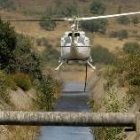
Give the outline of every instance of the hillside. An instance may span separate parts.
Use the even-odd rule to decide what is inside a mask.
[[[108,20],[108,25],[107,25],[105,33],[97,32],[86,31],[86,35],[90,38],[92,47],[91,53],[93,60],[96,64],[97,68],[97,73],[90,70],[88,70],[88,77],[91,81],[91,85],[93,93],[93,96],[96,96],[93,101],[97,100],[99,104],[99,97],[105,97],[105,100],[110,94],[110,90],[113,94],[114,92],[113,97],[118,100],[121,95],[128,97],[127,92],[129,83],[127,83],[126,74],[131,72],[131,67],[120,67],[125,64],[130,65],[129,63],[125,63],[126,60],[120,59],[120,60],[116,67],[116,59],[123,58],[126,54],[122,51],[125,43],[132,42],[136,43],[132,44],[137,46],[136,42],[140,44],[140,22],[135,25],[132,22],[125,25],[117,22],[115,18],[113,18]],[[26,53],[31,55],[31,52],[35,50],[35,54],[40,56],[39,62],[41,62],[40,69],[41,67],[41,74],[45,74],[53,78],[49,80],[55,80],[55,84],[52,92],[59,93],[61,89],[62,83],[57,79],[60,75],[64,81],[70,80],[79,82],[84,81],[85,71],[84,65],[70,64],[72,65],[65,65],[64,70],[58,72],[53,75],[51,69],[55,69],[53,68],[56,67],[59,54],[60,39],[64,32],[70,30],[71,23],[67,22],[57,22],[57,26],[55,27],[53,31],[48,31],[42,28],[39,24],[39,22],[13,22],[9,23],[14,27],[16,33],[24,34],[26,38],[23,37],[24,40],[19,41],[19,46],[16,46],[16,49],[20,48],[20,42],[23,50],[29,47],[31,51],[27,50],[23,52],[19,50],[21,52],[16,54],[16,60],[18,60],[21,68],[29,61],[38,61],[35,59],[26,59]],[[3,19],[24,19],[41,18],[45,15],[49,14],[53,17],[60,17],[61,15],[53,14],[56,12],[65,14],[65,10],[68,12],[74,12],[69,8],[76,8],[80,16],[94,16],[89,12],[89,8],[92,1],[90,0],[71,0],[73,1],[65,0],[0,0],[0,17]],[[44,80],[40,81],[40,90],[43,89],[44,93],[41,97],[38,103],[36,108],[33,108],[34,94],[39,93],[33,86],[28,92],[24,92],[19,86],[15,91],[13,90],[9,92],[9,98],[15,110],[37,110],[39,106],[46,107],[46,99],[48,96],[48,89]],[[117,14],[121,7],[121,12],[139,11],[140,7],[140,1],[138,0],[119,0],[100,0],[105,4],[106,8],[106,12],[103,14]],[[119,38],[116,34],[122,36],[118,33],[125,33],[127,34],[125,38]],[[16,129],[13,138],[17,133],[21,132],[20,137],[22,136],[22,129]],[[100,109],[94,105],[92,106],[94,111],[100,111]],[[108,107],[110,102],[107,100],[105,105]],[[36,63],[30,63],[35,64],[34,69],[38,68]],[[36,79],[31,83],[36,85]],[[30,43],[26,42],[27,37],[29,39]],[[11,128],[7,127],[3,129],[10,129],[13,134]],[[30,66],[27,65],[26,69],[28,68],[30,71]],[[113,106],[110,111],[114,111],[114,107]],[[135,47],[131,46],[130,51]],[[140,19],[140,15],[137,15],[138,19]],[[28,75],[31,81],[33,79]],[[124,103],[122,97],[121,103]],[[137,58],[138,66],[140,65]],[[113,61],[115,63],[112,68]],[[113,90],[117,88],[117,92]],[[127,101],[124,105],[128,105]],[[100,106],[104,106],[104,104],[100,104]],[[136,70],[140,68],[137,66]],[[22,101],[19,100],[23,97]],[[130,98],[131,100],[134,101],[134,99]],[[50,62],[53,65],[49,65]],[[6,107],[1,106],[5,109]],[[54,83],[53,81],[49,83]],[[132,20],[132,17],[129,18]],[[112,62],[110,61],[112,58]],[[55,77],[56,79],[52,79]],[[22,81],[22,77],[20,80]],[[25,80],[25,84],[27,83]],[[129,106],[127,109],[129,110]],[[28,128],[24,128],[27,129],[28,132]],[[7,133],[10,131],[6,131]],[[108,132],[112,133],[111,131]]]
[[[77,8],[79,12],[79,15],[88,14],[88,8],[92,1],[90,0],[71,0],[73,1],[65,0],[31,0],[8,0],[4,2],[3,1],[5,0],[1,0],[0,2],[3,3],[5,3],[4,6],[6,9],[10,9],[10,8],[15,11],[23,13],[26,15],[32,15],[39,16],[47,10],[45,9],[49,9],[48,8],[57,6],[58,4],[69,5],[71,3],[76,3]],[[127,2],[124,0],[105,0],[107,1],[103,1],[107,7],[107,13],[116,13],[118,9],[118,8],[121,4],[122,10],[122,12],[134,11],[135,8],[135,11],[139,10],[140,1],[138,0],[127,0]]]
[[[91,15],[89,12],[89,8],[92,1],[88,0],[75,0],[71,1],[65,0],[67,1],[61,0],[39,0],[41,1],[35,0],[8,0],[6,1],[11,1],[12,4],[10,5],[7,4],[3,10],[0,10],[0,14],[2,18],[11,19],[9,18],[18,19],[23,19],[37,17],[41,17],[45,14],[48,9],[55,9],[58,5],[62,5],[59,10],[61,10],[61,7],[68,7],[68,5],[75,3],[80,15]],[[139,41],[140,29],[140,23],[136,26],[130,25],[121,25],[117,23],[116,22],[115,18],[109,20],[109,24],[107,28],[107,34],[105,35],[95,34],[97,35],[88,34],[92,42],[92,46],[100,45],[110,50],[111,51],[116,51],[116,48],[122,48],[122,47],[125,42],[132,41]],[[18,23],[14,22],[16,23],[11,23],[15,28],[17,32],[24,34],[28,36],[37,40],[37,39],[45,37],[51,45],[55,47],[59,47],[60,43],[60,39],[64,32],[70,29],[70,24],[67,22],[58,22],[56,27],[54,31],[47,31],[41,28],[38,22],[34,23],[35,22],[22,22]],[[127,1],[127,3],[123,0],[107,0],[104,2],[106,7],[106,13],[104,14],[114,14],[118,12],[118,9],[121,5],[121,12],[139,11],[140,0],[136,0],[132,1],[132,0]],[[128,31],[130,35],[128,39],[120,40],[116,38],[110,38],[109,35],[112,31],[116,32],[121,30],[126,30]],[[16,7],[9,11],[8,8],[13,4]],[[38,47],[37,46],[38,50],[42,50],[42,49]],[[53,15],[54,17],[57,15]],[[134,33],[137,32],[137,34]]]

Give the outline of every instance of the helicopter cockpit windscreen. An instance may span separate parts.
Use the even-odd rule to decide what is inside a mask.
[[[84,45],[85,44],[84,41],[84,37],[79,34],[81,33],[74,33],[74,38],[77,43],[80,43]],[[72,33],[69,33],[67,39],[66,37],[66,41],[67,43],[71,43],[72,41]]]

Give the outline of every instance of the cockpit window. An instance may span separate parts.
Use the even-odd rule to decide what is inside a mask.
[[[79,37],[80,35],[80,33],[74,33],[74,37]],[[68,36],[72,36],[72,33],[69,33]]]

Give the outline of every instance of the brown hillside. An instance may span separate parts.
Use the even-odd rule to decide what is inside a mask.
[[[35,15],[39,16],[45,12],[48,7],[56,7],[58,3],[66,4],[69,5],[69,3],[75,2],[77,3],[77,7],[78,11],[80,11],[79,15],[81,15],[88,14],[88,10],[91,2],[93,1],[91,0],[71,0],[73,1],[65,0],[10,0],[8,1],[12,1],[15,6],[16,11],[23,13],[27,15]],[[121,11],[123,12],[134,11],[138,11],[140,8],[140,1],[138,0],[106,0],[107,1],[103,1],[107,7],[107,13],[113,14],[111,13],[117,13],[119,5],[120,7],[121,5]],[[9,4],[8,6],[10,6]]]
[[[32,18],[34,14],[34,16],[42,16],[42,15],[47,8],[51,6],[52,7],[56,5],[56,2],[61,1],[66,4],[67,3],[71,2],[72,1],[64,0],[39,0],[41,1],[35,0],[13,0],[13,1],[17,6],[17,10],[8,12],[5,9],[0,11],[0,14],[2,18],[8,18],[6,19],[12,18],[16,19],[27,18]],[[17,32],[27,35],[36,39],[43,37],[44,37],[48,40],[51,45],[58,47],[59,45],[60,39],[64,32],[70,29],[70,25],[68,22],[64,23],[65,22],[60,23],[60,21],[54,31],[46,31],[39,26],[39,23],[27,22],[15,23],[14,22],[10,24],[15,27],[15,28]],[[103,35],[91,35],[89,36],[94,43],[94,45],[102,45],[102,46],[107,48],[112,51],[116,50],[116,48],[120,48],[125,42],[130,41],[137,41],[139,40],[140,30],[140,24],[136,26],[132,25],[128,25],[126,26],[118,24],[117,24],[115,19],[114,18],[109,21],[109,25],[107,31],[109,32],[114,31],[118,31],[123,29],[127,30],[131,34],[137,30],[138,38],[133,38],[135,37],[131,36],[127,39],[121,41],[115,38],[116,39],[107,37],[109,36]],[[106,14],[108,13],[110,14],[117,13],[118,7],[121,6],[121,11],[123,12],[138,11],[140,8],[140,1],[138,0],[127,0],[127,4],[125,0],[106,0],[104,3],[106,4],[107,10]],[[91,0],[75,0],[78,4],[78,8],[82,9],[84,12],[85,10],[84,9],[88,9],[89,6],[91,2]],[[85,14],[80,14],[83,15]]]

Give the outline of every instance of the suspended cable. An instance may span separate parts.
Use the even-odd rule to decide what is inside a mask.
[[[84,92],[86,92],[87,82],[87,74],[88,70],[87,72],[88,68],[88,64],[86,62],[86,70],[85,81]]]

